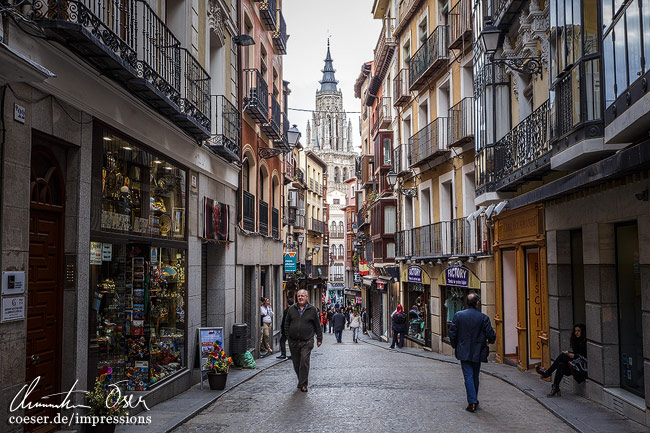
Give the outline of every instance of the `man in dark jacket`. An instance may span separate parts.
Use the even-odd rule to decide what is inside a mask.
[[[407,329],[407,319],[406,315],[403,311],[402,305],[398,303],[396,310],[391,314],[392,321],[392,325],[393,337],[392,342],[390,348],[394,350],[396,343],[398,348],[402,349],[404,341],[404,335]],[[399,335],[399,341],[398,338],[398,333]]]
[[[285,309],[283,313],[281,325],[281,329],[280,348],[281,354],[276,358],[281,359],[287,359],[286,352],[286,346],[287,336],[284,327],[288,310],[294,304],[293,299],[288,299],[288,305]],[[287,358],[291,359],[291,355]]]
[[[334,328],[335,338],[336,336],[337,343],[342,343],[342,332],[344,329],[346,322],[346,316],[342,313],[340,309],[337,309],[336,313],[332,316],[332,320],[331,324]]]
[[[467,296],[468,309],[457,312],[454,316],[449,331],[450,342],[455,351],[456,358],[460,360],[464,378],[468,404],[466,410],[472,412],[476,411],[478,404],[479,375],[481,362],[486,362],[489,351],[487,343],[493,344],[496,339],[496,334],[487,315],[480,312],[480,299],[478,294],[472,293]]]
[[[287,312],[283,329],[289,340],[289,346],[293,365],[299,381],[298,386],[302,392],[307,392],[311,352],[314,346],[314,333],[317,337],[317,347],[321,346],[323,337],[320,322],[320,318],[315,307],[309,305],[307,301],[308,295],[306,290],[302,289],[297,292],[297,303],[290,307]]]
[[[329,326],[329,333],[332,333],[332,318],[334,314],[334,312],[333,307],[330,307],[327,312],[327,319]]]

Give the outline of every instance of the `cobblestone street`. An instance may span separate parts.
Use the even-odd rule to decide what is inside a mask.
[[[302,393],[296,387],[297,381],[289,360],[263,372],[232,390],[175,431],[179,433],[201,432],[296,431],[304,432],[361,431],[385,432],[389,431],[502,432],[542,431],[569,432],[573,430],[531,398],[515,388],[496,378],[482,374],[479,398],[481,403],[479,411],[473,414],[465,411],[466,401],[460,366],[382,349],[368,344],[351,342],[351,332],[344,331],[344,344],[337,344],[332,334],[326,334],[323,345],[312,352],[309,393]]]

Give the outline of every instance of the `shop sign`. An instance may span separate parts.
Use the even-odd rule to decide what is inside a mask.
[[[2,272],[2,295],[17,295],[25,293],[25,271],[19,271],[17,272]]]
[[[480,281],[474,273],[466,267],[462,266],[453,266],[444,270],[439,277],[439,284],[444,285],[479,290],[480,288]]]
[[[221,203],[209,198],[205,197],[204,198],[203,238],[224,241],[229,241],[229,205]],[[178,219],[182,221],[184,215],[180,214]]]
[[[103,243],[102,246],[102,261],[109,262],[112,260],[112,244],[108,243]]]
[[[100,242],[91,242],[90,245],[90,265],[101,265],[102,263],[102,243]]]
[[[418,266],[409,266],[408,270],[407,279],[408,277],[408,282],[417,283],[422,283],[422,268]]]
[[[284,252],[284,271],[287,272],[296,272],[297,270],[297,253],[295,252]]]
[[[200,355],[201,362],[200,364],[201,370],[203,365],[207,362],[209,353],[212,351],[215,342],[219,342],[223,346],[224,341],[223,338],[223,327],[213,327],[207,328],[197,328],[198,338],[198,348]]]
[[[385,283],[383,282],[377,281],[376,286],[378,291],[379,290],[385,290]]]
[[[23,294],[22,296],[2,297],[2,303],[1,318],[0,322],[4,323],[5,322],[20,320],[24,320],[26,317],[26,298]]]
[[[367,260],[363,260],[359,262],[359,275],[369,275],[369,268],[367,262]]]

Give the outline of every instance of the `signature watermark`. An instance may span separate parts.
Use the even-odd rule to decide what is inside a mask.
[[[51,394],[43,396],[37,399],[31,398],[39,383],[41,376],[37,376],[30,384],[25,384],[12,399],[9,408],[10,413],[22,410],[45,409],[53,409],[61,411],[74,411],[68,415],[58,412],[55,416],[43,415],[34,416],[10,415],[9,424],[64,424],[68,425],[79,424],[97,425],[102,424],[151,424],[151,416],[145,415],[134,416],[124,415],[105,415],[83,414],[76,410],[86,410],[91,412],[95,409],[86,404],[73,403],[73,395],[80,393],[88,396],[90,391],[76,390],[78,380],[65,392]],[[136,398],[133,394],[123,394],[118,384],[126,381],[107,384],[107,390],[103,403],[107,411],[122,410],[122,412],[140,407],[146,411],[150,410],[142,395]],[[60,402],[51,403],[46,400],[57,400],[62,397]]]

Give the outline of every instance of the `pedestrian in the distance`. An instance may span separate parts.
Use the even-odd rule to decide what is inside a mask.
[[[361,317],[358,311],[359,310],[354,309],[350,319],[349,327],[352,331],[353,335],[353,341],[354,343],[358,343],[359,330],[361,326]]]
[[[326,331],[328,320],[328,316],[327,318],[328,313],[326,309],[325,308],[321,314],[321,322],[323,329],[323,333],[326,333]]]
[[[283,313],[281,325],[281,329],[280,348],[281,354],[276,358],[283,359],[287,358],[286,354],[286,346],[287,336],[285,330],[285,325],[287,313],[289,309],[294,303],[293,299],[288,299],[287,304],[289,305],[285,309]],[[291,360],[291,356],[287,357]]]
[[[475,412],[479,404],[478,400],[479,378],[481,362],[486,362],[489,352],[488,343],[493,344],[496,340],[496,334],[491,324],[488,316],[480,312],[480,298],[478,294],[472,293],[467,296],[467,309],[457,312],[453,317],[449,332],[450,344],[455,350],[456,358],[460,360],[465,384],[468,404],[466,411]]]
[[[342,343],[342,332],[344,329],[346,324],[346,320],[345,315],[338,308],[332,318],[332,324],[334,328],[334,332],[337,342],[338,343]]]
[[[327,319],[329,326],[329,333],[332,333],[332,318],[334,314],[334,308],[332,307],[330,307],[327,312]]]
[[[401,304],[398,304],[395,311],[391,314],[393,335],[392,342],[390,348],[394,350],[396,343],[398,348],[402,349],[404,341],[404,335],[407,330],[408,325],[407,320],[406,314],[403,312],[403,308]],[[398,333],[399,335],[399,342],[398,339]]]
[[[318,348],[322,343],[322,329],[320,325],[320,319],[315,308],[308,303],[308,294],[306,290],[302,289],[297,292],[297,303],[291,306],[288,310],[284,326],[285,334],[288,336],[292,362],[298,379],[298,387],[303,392],[308,392],[308,383],[311,352],[314,346],[314,334],[316,334]]]
[[[361,316],[363,329],[363,333],[364,335],[368,335],[367,328],[367,318],[366,309],[367,308],[363,307],[361,312]]]
[[[271,346],[272,324],[273,312],[270,305],[270,300],[266,297],[264,304],[260,308],[261,315],[262,319],[262,334],[261,349],[262,353],[261,356],[269,355],[273,353]]]

